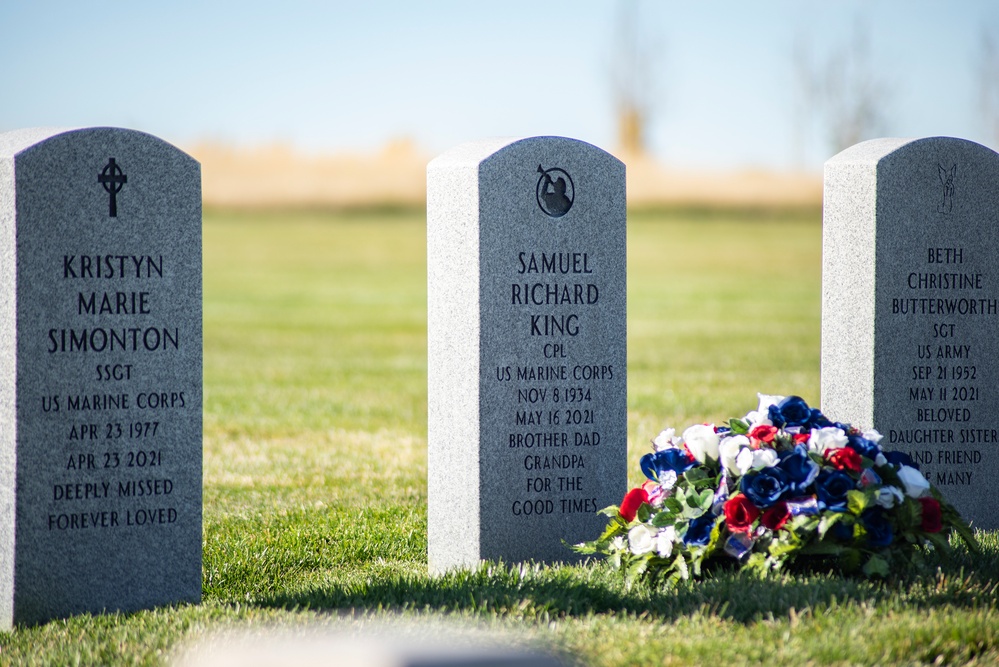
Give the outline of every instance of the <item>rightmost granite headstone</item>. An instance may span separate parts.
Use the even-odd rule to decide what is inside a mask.
[[[837,154],[824,165],[821,391],[823,412],[835,420],[880,430],[885,451],[901,450],[914,458],[926,476],[975,528],[999,528],[999,495],[993,491],[999,468],[999,154],[986,147],[961,139],[936,137],[921,139],[881,139],[864,142]]]

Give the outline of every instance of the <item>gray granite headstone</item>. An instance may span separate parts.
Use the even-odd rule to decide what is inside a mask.
[[[164,141],[140,132],[111,128],[60,130],[38,128],[0,134],[0,592],[0,627],[36,623],[81,612],[129,611],[166,603],[200,601],[202,513],[202,328],[200,164]]]
[[[475,565],[482,560],[571,562],[575,555],[565,546],[598,536],[606,520],[594,512],[620,501],[626,489],[627,414],[626,395],[626,229],[624,165],[609,154],[586,143],[556,136],[466,143],[440,156],[428,165],[428,493],[429,568],[436,572]]]
[[[999,496],[993,492],[993,479],[999,471],[999,207],[999,153],[967,140],[938,137],[915,140],[883,139],[861,143],[833,157],[825,164],[822,311],[822,407],[832,419],[878,429],[884,436],[882,447],[911,454],[926,476],[977,528],[999,528]]]

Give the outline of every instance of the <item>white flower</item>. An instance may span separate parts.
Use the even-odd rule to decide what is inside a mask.
[[[887,460],[883,453],[879,452],[875,460],[875,466],[883,466],[888,464]]]
[[[658,436],[653,441],[654,451],[659,452],[667,449],[676,448],[678,445],[679,439],[675,437],[675,428],[667,428],[660,432]]]
[[[760,412],[768,412],[770,406],[777,405],[786,398],[785,396],[773,395],[766,395],[761,393],[757,393],[759,402],[757,410]]]
[[[752,452],[753,459],[751,467],[755,470],[759,470],[776,465],[779,459],[777,452],[775,450],[767,448],[762,448]]]
[[[815,429],[811,432],[808,443],[809,449],[822,454],[828,449],[836,449],[844,447],[848,442],[848,438],[846,434],[842,429],[835,427],[827,427],[819,429]]]
[[[770,420],[767,412],[749,411],[742,419],[749,425],[750,429],[758,425],[772,425],[772,421]]]
[[[877,504],[886,509],[890,509],[900,502],[904,499],[904,495],[902,491],[896,487],[892,486],[885,486],[878,489],[875,501]]]
[[[919,470],[903,464],[898,472],[898,476],[905,486],[905,493],[912,498],[918,498],[925,495],[929,490],[930,484]]]
[[[719,435],[715,433],[713,425],[695,425],[686,429],[683,434],[683,440],[690,452],[698,462],[705,463],[708,457],[717,460],[719,457]]]
[[[625,546],[625,538],[622,536],[617,536],[612,539],[610,546],[612,550],[617,551],[623,550]]]
[[[759,401],[757,410],[747,413],[744,419],[750,426],[763,425],[773,425],[769,417],[769,407],[780,403],[786,397],[758,393],[758,397]]]
[[[676,537],[676,531],[674,526],[668,526],[661,529],[656,537],[657,549],[658,555],[663,558],[667,558],[671,555]]]
[[[676,472],[672,470],[666,470],[659,473],[659,485],[663,492],[664,497],[668,497],[676,483],[678,478],[678,476]]]
[[[628,541],[630,550],[633,554],[638,555],[644,554],[652,551],[656,549],[656,529],[645,524],[640,523],[628,531]]]
[[[749,447],[751,441],[744,435],[737,435],[724,438],[719,445],[720,460],[724,467],[733,475],[743,475],[748,471],[752,463],[752,452]]]
[[[884,436],[874,429],[870,429],[862,432],[861,436],[865,439],[875,443],[875,444],[879,443]]]

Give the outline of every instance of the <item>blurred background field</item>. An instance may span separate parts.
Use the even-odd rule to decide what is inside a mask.
[[[133,614],[85,615],[0,635],[0,664],[165,664],[186,644],[225,629],[310,626],[353,631],[387,620],[477,628],[564,653],[575,664],[618,666],[637,664],[985,664],[999,658],[999,546],[993,534],[983,536],[985,556],[973,560],[964,552],[938,569],[903,573],[890,583],[866,582],[828,574],[780,575],[763,580],[730,573],[672,591],[644,583],[628,591],[617,573],[599,564],[575,567],[489,564],[478,570],[431,579],[426,570],[426,322],[425,218],[422,212],[209,212],[204,223],[205,423],[204,482],[204,601],[198,606],[167,607]],[[814,404],[818,399],[820,213],[813,209],[790,211],[677,210],[631,214],[628,227],[629,454],[631,482],[639,481],[637,460],[661,427],[737,416],[755,406],[755,392],[798,393]],[[467,499],[454,498],[459,513]]]
[[[213,444],[250,438],[326,438],[357,433],[426,443],[426,273],[425,219],[422,213],[208,213],[205,225],[205,317],[206,435],[209,463]],[[756,393],[797,393],[818,404],[819,310],[821,228],[817,211],[681,211],[631,214],[628,227],[629,441],[637,455],[663,426],[724,419],[754,407]],[[233,458],[219,457],[221,467],[231,466]]]
[[[283,143],[248,148],[204,141],[185,148],[202,164],[204,202],[209,207],[244,210],[333,209],[362,209],[374,207],[419,208],[425,203],[426,189],[425,177],[426,163],[435,156],[408,140],[394,140],[373,151],[313,155]],[[628,205],[638,209],[689,207],[815,207],[821,204],[821,177],[817,171],[793,170],[754,167],[690,169],[667,166],[645,150],[627,149],[614,151],[627,164]]]

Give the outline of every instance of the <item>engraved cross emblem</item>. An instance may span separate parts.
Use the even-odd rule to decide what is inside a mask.
[[[116,162],[115,158],[111,157],[108,163],[103,169],[98,177],[98,181],[109,194],[109,217],[117,217],[117,195],[127,181],[127,177],[123,172],[121,168]]]
[[[954,182],[956,177],[957,165],[953,164],[950,169],[946,169],[943,165],[938,164],[938,173],[939,179],[943,187],[943,197],[937,212],[950,214],[953,209],[953,198],[955,194],[955,186]]]

